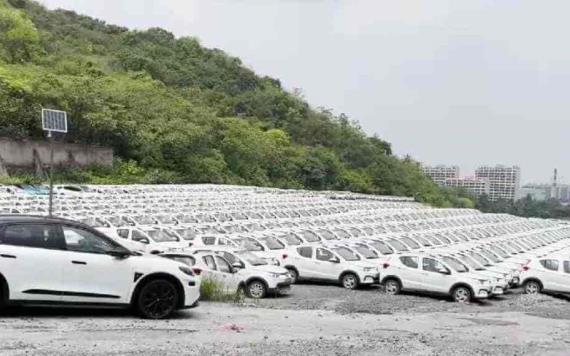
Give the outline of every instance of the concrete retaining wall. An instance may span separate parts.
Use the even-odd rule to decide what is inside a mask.
[[[39,166],[46,167],[50,162],[50,144],[46,141],[31,141],[29,140],[17,141],[6,138],[0,138],[0,162],[8,169],[14,168],[21,169],[35,169]],[[109,148],[94,146],[74,144],[60,143],[54,142],[54,166],[61,167],[83,167],[97,165],[111,166],[113,162],[113,150]]]

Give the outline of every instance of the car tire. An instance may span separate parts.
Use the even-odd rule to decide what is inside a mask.
[[[529,294],[533,295],[538,294],[540,293],[542,289],[541,285],[538,281],[532,280],[528,281],[526,281],[523,286],[523,290],[525,294]]]
[[[299,276],[298,272],[293,268],[287,268],[288,271],[290,275],[292,280],[292,284],[293,284],[297,283]]]
[[[176,285],[172,282],[166,279],[156,279],[148,282],[141,288],[137,296],[135,306],[138,313],[141,317],[148,319],[164,319],[169,317],[175,310],[177,306],[179,294]]]
[[[395,279],[389,279],[384,282],[384,285],[385,293],[389,295],[396,295],[400,293],[401,289],[401,285],[399,281]]]
[[[460,286],[455,288],[452,292],[452,297],[455,302],[462,303],[467,303],[471,302],[473,296],[471,291],[468,287],[462,286]]]
[[[358,277],[353,273],[345,273],[341,278],[341,285],[346,289],[353,290],[358,288],[359,284]]]
[[[247,284],[246,290],[248,297],[255,299],[261,299],[265,297],[267,293],[267,288],[263,282],[258,280],[255,280]]]

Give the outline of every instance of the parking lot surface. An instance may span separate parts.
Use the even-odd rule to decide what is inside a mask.
[[[104,355],[154,354],[167,355],[239,355],[246,354],[269,355],[279,354],[292,355],[308,354],[313,355],[491,355],[565,355],[570,345],[570,316],[567,299],[545,295],[529,296],[516,292],[480,303],[464,305],[451,302],[443,298],[429,298],[410,295],[392,296],[383,294],[379,288],[354,291],[348,291],[336,286],[316,285],[295,285],[294,295],[255,301],[247,299],[241,304],[203,303],[195,310],[178,312],[174,319],[162,321],[138,320],[127,312],[110,310],[12,309],[5,312],[0,320],[0,354],[5,355]]]

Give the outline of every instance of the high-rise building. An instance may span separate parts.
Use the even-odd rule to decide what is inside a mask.
[[[431,178],[435,183],[441,186],[444,186],[447,179],[454,178],[459,178],[459,166],[449,166],[439,165],[437,166],[422,166],[424,174]]]
[[[468,177],[466,178],[449,178],[445,180],[444,185],[445,187],[459,188],[463,189],[477,196],[484,195],[484,194],[489,195],[490,193],[490,182],[486,179]]]
[[[515,201],[519,197],[520,181],[520,168],[517,166],[506,166],[499,165],[495,166],[483,166],[476,169],[475,177],[479,179],[485,179],[489,181],[490,189],[488,196],[490,201],[505,200]]]

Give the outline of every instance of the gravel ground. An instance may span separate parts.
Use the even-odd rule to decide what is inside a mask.
[[[197,309],[178,313],[174,319],[163,321],[140,320],[123,311],[99,310],[15,309],[4,312],[0,320],[0,355],[124,355],[135,354],[170,355],[276,355],[492,355],[567,355],[570,344],[570,320],[569,301],[563,298],[544,296],[531,297],[515,292],[499,299],[468,305],[461,305],[438,298],[407,295],[388,297],[375,288],[351,292],[335,286],[295,285],[291,296],[270,298],[260,301],[247,301],[243,304],[202,303]]]

